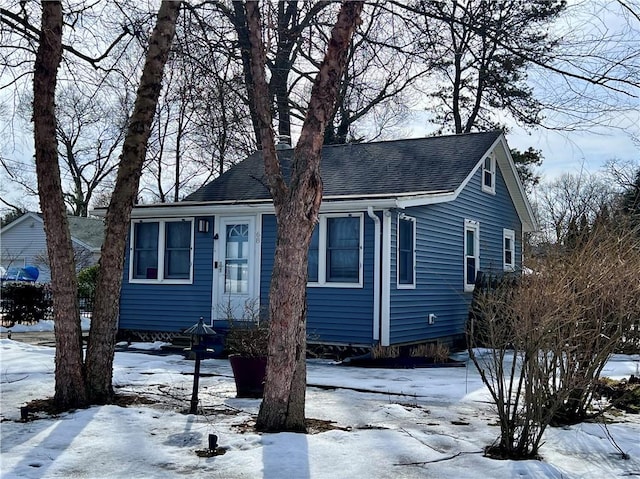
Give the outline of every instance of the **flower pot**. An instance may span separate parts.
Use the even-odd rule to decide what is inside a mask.
[[[238,398],[262,398],[263,394],[267,359],[266,357],[246,357],[239,355],[230,355],[229,359],[234,376]]]

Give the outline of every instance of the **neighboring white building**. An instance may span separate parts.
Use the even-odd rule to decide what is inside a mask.
[[[37,281],[45,283],[50,282],[50,271],[48,266],[46,242],[43,219],[39,213],[29,212],[0,229],[0,268],[8,269],[12,267],[35,266],[41,271]],[[68,216],[69,226],[75,253],[77,270],[98,263],[104,235],[104,224],[102,219],[72,216]]]

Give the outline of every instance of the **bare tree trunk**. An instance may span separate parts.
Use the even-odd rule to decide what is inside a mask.
[[[90,399],[94,403],[108,403],[113,397],[112,379],[114,352],[119,310],[119,298],[123,272],[123,264],[131,212],[138,189],[141,172],[146,153],[148,139],[160,91],[164,68],[175,33],[177,19],[182,1],[163,1],[159,9],[156,26],[151,36],[145,63],[132,115],[130,119],[118,170],[116,183],[106,217],[105,238],[101,253],[100,269],[86,361],[87,377]]]
[[[85,406],[87,401],[82,356],[82,338],[73,252],[61,183],[57,149],[55,106],[55,94],[57,72],[62,56],[62,28],[63,22],[61,2],[42,1],[42,25],[39,44],[35,60],[33,114],[35,142],[36,169],[38,180],[38,188],[48,249],[53,299],[56,346],[54,404],[61,410]]]
[[[243,65],[243,73],[247,89],[248,103],[253,127],[256,138],[256,142],[259,146],[262,142],[261,136],[261,128],[258,119],[258,114],[256,110],[257,101],[255,97],[255,91],[251,87],[255,83],[253,77],[253,72],[250,59],[251,53],[251,45],[249,37],[250,33],[247,27],[246,12],[244,3],[240,1],[233,1],[233,14],[230,18],[234,26],[238,40],[238,44]]]
[[[306,293],[308,248],[322,198],[322,183],[320,175],[320,160],[325,128],[334,111],[339,84],[345,67],[348,49],[353,32],[359,23],[364,2],[343,2],[328,48],[313,86],[308,110],[294,155],[290,182],[288,187],[283,178],[275,147],[271,108],[265,76],[265,55],[262,41],[259,8],[255,2],[246,2],[246,9],[251,49],[251,65],[255,90],[254,97],[261,130],[262,150],[268,184],[273,198],[278,225],[277,240],[269,301],[270,317],[269,355],[264,395],[256,425],[258,429],[269,431],[305,431],[306,349]]]

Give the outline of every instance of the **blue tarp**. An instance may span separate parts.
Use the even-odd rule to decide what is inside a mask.
[[[39,275],[39,271],[37,267],[33,266],[26,266],[21,268],[15,267],[11,267],[7,269],[6,273],[2,276],[1,281],[21,281],[34,282],[38,279]]]

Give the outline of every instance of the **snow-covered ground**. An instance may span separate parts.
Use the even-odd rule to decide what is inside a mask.
[[[204,360],[199,392],[201,415],[186,415],[191,395],[194,363],[176,355],[163,356],[146,351],[116,352],[113,382],[120,394],[134,394],[154,401],[125,407],[102,406],[20,423],[20,407],[34,399],[50,397],[54,391],[54,350],[5,339],[0,341],[1,418],[1,478],[170,478],[174,477],[298,479],[385,478],[451,478],[464,479],[509,478],[605,479],[619,477],[640,477],[640,417],[622,414],[606,427],[589,422],[572,427],[547,429],[541,451],[543,461],[499,461],[483,457],[482,449],[496,439],[499,432],[487,393],[471,363],[465,368],[442,368],[403,370],[363,369],[340,366],[326,360],[308,361],[307,417],[332,422],[335,429],[311,434],[258,434],[251,429],[261,401],[236,398],[231,370],[227,360]],[[614,356],[608,364],[603,375],[619,379],[638,373],[640,356]],[[209,434],[215,434],[225,454],[201,458],[196,451],[207,450]],[[609,434],[630,459],[623,460],[609,438]]]
[[[41,332],[54,331],[54,324],[53,320],[42,320],[37,323],[32,325],[28,325],[16,324],[12,327],[8,327],[0,326],[0,332],[4,333],[11,331],[15,333],[22,332]],[[90,317],[84,315],[80,317],[81,323],[81,329],[84,331],[88,331],[90,328]]]

